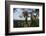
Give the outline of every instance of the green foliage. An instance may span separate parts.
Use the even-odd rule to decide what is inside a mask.
[[[36,20],[32,20],[31,25],[33,27],[38,27],[39,25],[39,19],[34,19]]]
[[[27,22],[23,20],[22,22],[22,20],[18,21],[14,21],[16,22],[14,25],[14,27],[38,27],[39,25],[39,19],[34,19],[36,20],[26,21],[29,23],[25,23]]]

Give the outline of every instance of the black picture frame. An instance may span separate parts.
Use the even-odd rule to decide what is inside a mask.
[[[41,33],[45,33],[45,3],[39,2],[24,2],[20,1],[22,2],[18,1],[5,1],[5,35],[14,35],[25,34],[36,34]],[[42,31],[38,31],[30,32],[31,31],[27,32],[19,32],[13,33],[9,33],[9,19],[10,21],[9,16],[10,15],[9,12],[10,12],[9,5],[11,4],[15,4],[16,3],[20,3],[24,4],[22,3],[29,4],[38,5],[42,5],[42,9],[43,13],[42,11],[43,15],[42,19],[43,17],[43,23],[42,21],[43,27],[42,26],[43,30]]]

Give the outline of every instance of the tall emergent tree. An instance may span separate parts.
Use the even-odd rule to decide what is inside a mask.
[[[28,19],[27,21],[28,13],[29,12],[25,11],[24,10],[23,15],[25,18],[26,24],[28,24]]]

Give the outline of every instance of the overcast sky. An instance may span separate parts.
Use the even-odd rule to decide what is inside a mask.
[[[14,14],[13,12],[13,19],[16,20],[25,20],[25,19],[22,14],[23,11],[22,8],[17,8],[13,10]],[[27,10],[29,9],[24,9],[25,11],[32,12],[32,9]],[[21,18],[18,16],[23,16]]]

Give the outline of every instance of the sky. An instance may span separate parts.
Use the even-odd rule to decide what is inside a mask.
[[[23,17],[22,12],[23,12],[22,8],[15,8],[13,11],[13,19],[16,20],[25,20],[25,17]],[[28,9],[30,10],[27,9],[24,9],[24,11],[27,10],[26,11],[31,12],[32,12],[32,9]],[[22,16],[21,18],[19,17]]]

